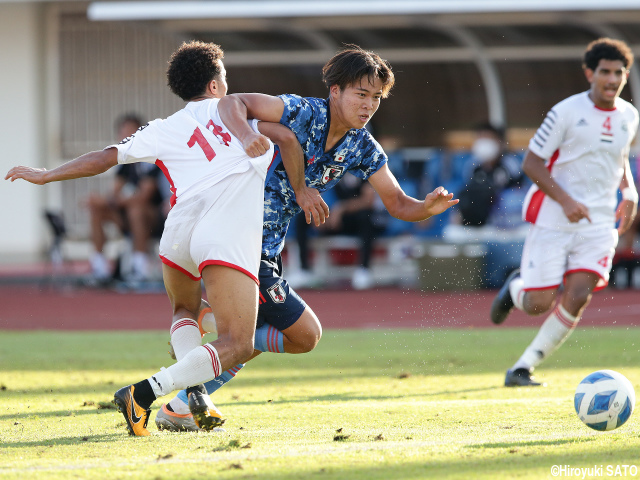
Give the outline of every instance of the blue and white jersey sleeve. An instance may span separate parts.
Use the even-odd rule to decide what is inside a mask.
[[[131,136],[126,138],[116,145],[112,145],[106,148],[116,147],[118,151],[118,164],[126,164],[140,162],[155,163],[158,157],[158,145],[156,132],[157,132],[156,124],[159,120],[155,120],[141,128]]]
[[[529,150],[536,155],[546,160],[550,159],[563,142],[566,133],[567,115],[571,114],[565,111],[561,102],[553,107],[547,114],[544,120],[530,141],[529,146]]]

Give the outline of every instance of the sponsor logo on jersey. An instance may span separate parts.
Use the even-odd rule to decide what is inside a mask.
[[[588,125],[587,121],[583,118],[581,118],[577,124],[576,126],[580,127],[581,126],[588,126]]]
[[[286,299],[287,295],[282,286],[280,282],[278,282],[267,289],[267,291],[274,303],[284,303]]]
[[[324,169],[321,181],[322,184],[326,184],[335,179],[340,177],[343,173],[346,167],[342,166],[329,166]]]

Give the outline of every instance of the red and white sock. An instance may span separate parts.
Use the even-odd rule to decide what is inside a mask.
[[[513,369],[520,368],[533,369],[556,350],[571,334],[581,318],[569,314],[559,303],[547,318],[541,327],[537,335],[518,361],[514,365]]]
[[[221,366],[216,349],[210,344],[205,344],[194,349],[187,353],[184,358],[165,370],[173,380],[174,386],[174,390],[181,390],[193,385],[198,385],[214,378],[220,375]],[[171,390],[163,394],[171,393]]]
[[[183,318],[174,322],[170,329],[171,341],[177,360],[180,361],[188,352],[202,344],[202,336],[198,326],[198,322],[190,318]]]

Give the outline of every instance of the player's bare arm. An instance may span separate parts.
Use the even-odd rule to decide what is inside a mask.
[[[259,122],[258,129],[280,147],[282,161],[295,194],[296,201],[303,211],[308,225],[313,220],[316,226],[324,223],[329,214],[329,209],[317,190],[306,185],[304,172],[305,162],[302,149],[294,133],[286,127],[278,123],[266,122]]]
[[[264,154],[268,149],[268,144],[263,137],[255,132],[247,123],[247,119],[256,119],[269,122],[279,123],[284,111],[284,103],[280,98],[258,93],[245,93],[229,95],[220,100],[218,108],[222,120],[232,134],[241,141],[246,152],[249,156],[254,157]]]
[[[117,164],[117,150],[114,148],[109,148],[105,150],[90,152],[63,164],[51,170],[47,170],[43,168],[36,168],[24,166],[18,166],[11,169],[5,177],[5,180],[14,181],[18,179],[22,179],[31,183],[42,185],[47,183],[97,175],[106,171]]]
[[[617,208],[615,217],[617,222],[619,220],[618,232],[620,236],[627,231],[631,226],[637,214],[638,200],[638,193],[633,180],[633,175],[631,171],[628,156],[625,161],[625,167],[623,176],[619,187],[622,194],[622,199]]]
[[[453,199],[453,193],[449,193],[443,186],[438,187],[432,192],[427,195],[423,201],[418,200],[405,194],[386,164],[369,178],[369,182],[378,194],[389,213],[396,218],[406,221],[415,222],[425,220],[434,215],[440,214],[458,203],[459,199]]]
[[[549,171],[545,165],[545,160],[530,151],[527,151],[522,166],[525,173],[538,187],[543,192],[552,199],[559,203],[570,222],[574,223],[586,218],[590,223],[591,221],[588,208],[583,204],[573,199],[552,177]]]

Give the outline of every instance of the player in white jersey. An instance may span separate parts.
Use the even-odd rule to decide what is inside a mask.
[[[629,164],[629,150],[638,128],[638,110],[619,96],[626,83],[633,58],[632,52],[623,41],[601,38],[589,44],[584,55],[583,68],[590,87],[589,91],[569,97],[552,108],[530,142],[523,164],[524,172],[535,182],[526,197],[523,209],[523,218],[532,224],[524,245],[520,269],[512,272],[494,300],[491,309],[491,320],[497,324],[502,323],[514,306],[532,316],[546,312],[554,305],[557,293],[562,285],[562,295],[535,338],[512,368],[507,371],[505,386],[540,386],[531,376],[533,369],[562,344],[575,328],[594,292],[607,286],[613,256],[619,235],[628,229],[636,215],[638,199]],[[622,191],[622,201],[618,204],[617,189]]]
[[[171,340],[178,362],[145,380],[118,390],[113,400],[125,417],[130,435],[150,435],[146,427],[150,412],[149,407],[157,397],[210,380],[226,370],[248,359],[252,354],[258,302],[257,278],[260,261],[265,177],[273,156],[273,145],[265,136],[261,137],[264,154],[250,156],[226,128],[218,113],[218,105],[227,90],[222,50],[215,43],[192,42],[183,44],[172,56],[167,73],[169,88],[188,104],[169,118],[154,120],[130,137],[101,151],[87,153],[50,171],[21,166],[12,168],[4,178],[13,181],[20,178],[38,184],[96,175],[120,163],[147,162],[157,164],[167,177],[172,189],[172,208],[167,219],[160,245],[164,282],[173,310]],[[260,122],[260,130],[279,142],[286,171],[301,175],[291,180],[295,183],[304,185],[302,152],[295,136],[285,126]],[[201,305],[201,279],[218,323],[218,340],[202,345],[197,319]],[[199,428],[210,429],[221,423],[220,417],[208,400],[195,389],[188,400]],[[324,211],[314,210],[314,216],[323,217]]]

